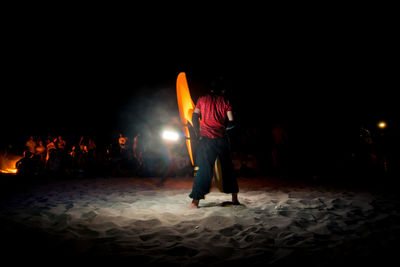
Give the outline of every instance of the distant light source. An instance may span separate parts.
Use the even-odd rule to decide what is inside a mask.
[[[387,125],[386,122],[382,121],[378,123],[378,127],[382,129],[386,128]]]
[[[179,134],[177,132],[169,130],[164,130],[162,134],[162,138],[166,140],[173,141],[177,141],[179,138]]]

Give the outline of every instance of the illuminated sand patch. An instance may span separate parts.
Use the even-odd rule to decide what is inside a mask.
[[[243,206],[222,206],[223,203],[230,200],[230,196],[214,191],[209,194],[198,210],[190,210],[186,208],[190,201],[188,195],[190,191],[192,178],[169,178],[164,188],[156,188],[159,179],[114,178],[57,182],[34,186],[30,190],[10,196],[2,205],[2,222],[7,221],[9,227],[23,226],[47,236],[50,240],[55,253],[65,252],[71,257],[86,257],[92,259],[114,258],[123,259],[138,258],[144,263],[174,263],[184,265],[205,262],[209,264],[243,260],[262,263],[284,263],[307,259],[313,262],[334,262],[347,255],[341,248],[350,246],[350,251],[356,249],[349,244],[356,244],[367,251],[374,241],[370,241],[369,237],[379,236],[383,238],[380,245],[384,246],[392,244],[389,237],[399,233],[399,226],[393,223],[399,219],[399,213],[394,204],[378,195],[366,192],[343,191],[321,187],[297,186],[293,187],[263,183],[254,179],[240,180],[241,190],[239,197]]]

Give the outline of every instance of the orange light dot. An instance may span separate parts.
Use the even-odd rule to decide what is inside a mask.
[[[381,121],[381,122],[378,123],[378,127],[382,129],[385,128],[386,128],[387,125],[386,122]]]

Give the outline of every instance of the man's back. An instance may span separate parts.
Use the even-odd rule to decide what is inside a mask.
[[[226,136],[225,122],[227,114],[227,112],[232,110],[231,106],[228,100],[222,96],[218,95],[209,95],[209,94],[199,98],[197,102],[196,107],[200,112],[202,122],[200,126],[200,135],[212,138],[221,138]]]

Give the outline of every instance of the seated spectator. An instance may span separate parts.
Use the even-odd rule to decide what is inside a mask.
[[[61,137],[63,136],[59,136],[57,140],[57,148],[60,149],[64,150],[66,146],[66,141]]]
[[[79,143],[79,147],[80,151],[84,151],[85,150],[86,142],[84,136],[81,136]]]
[[[95,155],[96,146],[95,141],[91,138],[89,138],[88,144],[87,148],[88,152],[89,155],[94,157]]]
[[[17,174],[21,176],[24,176],[33,175],[35,171],[35,166],[34,161],[32,158],[33,154],[30,151],[26,150],[28,151],[24,151],[23,156],[16,164],[16,167],[18,170]]]
[[[39,142],[35,149],[35,155],[37,155],[43,163],[46,159],[46,147],[44,145],[42,140],[39,140]]]
[[[47,155],[46,160],[49,160],[50,154],[57,149],[56,143],[57,145],[57,139],[58,141],[57,137],[54,138],[50,139],[49,143],[48,143],[46,148],[47,150]]]
[[[29,139],[26,143],[26,149],[32,154],[36,153],[35,152],[36,145],[37,145],[35,141],[34,142],[34,137],[32,136],[31,135]]]
[[[128,139],[128,138],[123,136],[121,133],[119,136],[118,142],[121,150],[121,152],[127,150],[128,146],[127,148],[128,144],[127,145],[128,141],[127,143]]]

